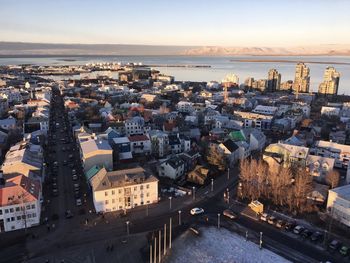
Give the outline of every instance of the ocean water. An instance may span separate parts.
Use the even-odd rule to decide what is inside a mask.
[[[338,93],[350,95],[350,56],[303,56],[299,57],[277,56],[260,56],[211,57],[181,56],[75,56],[77,57],[70,56],[68,57],[42,57],[8,58],[0,57],[0,65],[34,64],[39,65],[80,65],[93,62],[120,62],[124,63],[131,62],[140,62],[147,65],[203,65],[210,66],[210,68],[172,67],[153,67],[165,74],[173,75],[176,80],[183,81],[189,80],[190,81],[221,81],[228,73],[233,73],[239,76],[240,83],[244,82],[245,78],[252,77],[256,79],[267,78],[268,69],[275,68],[282,74],[282,81],[294,80],[295,65],[299,61],[305,62],[310,69],[310,90],[317,91],[319,85],[322,80],[324,71],[327,66],[334,66],[341,74]],[[295,63],[281,62],[248,62],[238,61],[246,59],[271,60],[286,60],[295,61]],[[319,64],[307,63],[308,61],[316,62],[320,62]],[[66,59],[72,60],[74,61],[66,61]],[[335,64],[337,63],[346,63],[344,64]]]

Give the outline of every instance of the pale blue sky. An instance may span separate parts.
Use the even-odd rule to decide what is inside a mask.
[[[219,0],[208,1],[204,0],[122,0],[12,0],[0,0],[0,41],[12,41],[58,43],[91,43],[189,45],[256,46],[287,46],[329,44],[350,44],[350,1],[344,0],[264,0],[223,1]]]

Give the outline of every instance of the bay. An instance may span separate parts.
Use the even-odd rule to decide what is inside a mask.
[[[14,58],[4,57],[0,57],[0,65],[13,65],[24,64],[47,65],[83,65],[88,63],[109,62],[117,62],[126,63],[131,62],[138,63],[140,62],[146,65],[193,65],[211,66],[209,67],[153,67],[159,70],[164,74],[173,75],[177,81],[220,81],[228,74],[233,73],[239,76],[240,83],[244,82],[245,78],[252,77],[256,79],[267,78],[268,69],[275,68],[282,74],[282,81],[294,80],[295,66],[298,61],[315,62],[319,63],[305,63],[309,66],[311,79],[310,87],[311,91],[317,91],[319,85],[323,78],[324,71],[327,66],[334,66],[341,74],[338,94],[345,94],[350,95],[350,57],[346,56],[266,56],[242,56],[218,57],[212,56],[208,57],[204,56],[84,56],[34,57],[18,57]],[[248,62],[243,60],[258,60],[262,62]],[[264,60],[276,60],[269,62]],[[296,61],[292,63],[286,61]]]

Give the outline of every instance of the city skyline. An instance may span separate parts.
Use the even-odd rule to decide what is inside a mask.
[[[89,1],[71,1],[49,2],[39,0],[30,2],[22,1],[6,1],[1,1],[2,7],[0,14],[0,41],[9,41],[53,43],[120,44],[171,45],[219,46],[295,46],[333,44],[350,44],[350,36],[345,33],[350,25],[350,21],[346,11],[350,8],[350,3],[346,1],[282,1],[253,1],[233,3],[226,1],[212,2],[206,1],[200,5],[195,1],[178,2],[164,1],[138,1],[131,3],[105,0],[101,2]]]

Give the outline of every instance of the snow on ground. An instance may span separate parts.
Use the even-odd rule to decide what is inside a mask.
[[[173,244],[171,253],[165,262],[170,263],[181,263],[185,262],[212,263],[220,262],[221,263],[271,263],[279,263],[290,262],[282,257],[266,249],[260,250],[258,245],[252,242],[246,240],[242,237],[223,228],[219,229],[212,227],[208,228],[200,228],[200,236],[195,236],[192,232],[187,231],[176,239]]]

